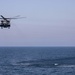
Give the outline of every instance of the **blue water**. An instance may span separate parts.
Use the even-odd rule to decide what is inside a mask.
[[[0,75],[75,75],[75,47],[0,47]]]

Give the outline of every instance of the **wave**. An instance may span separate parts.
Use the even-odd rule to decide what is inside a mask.
[[[68,58],[64,58],[54,59],[43,59],[37,60],[23,61],[17,62],[16,65],[28,67],[75,67],[75,57],[66,57]]]
[[[57,67],[66,67],[75,68],[75,65],[61,65],[59,66]]]
[[[53,67],[75,67],[75,57],[65,57],[67,58],[63,58],[53,59],[44,59],[30,60],[26,60],[20,61],[22,60],[18,61],[16,60],[8,62],[8,61],[0,63],[0,66],[17,66],[30,67],[43,67],[41,68],[45,67],[43,68],[48,67],[46,68],[50,67],[48,68]]]

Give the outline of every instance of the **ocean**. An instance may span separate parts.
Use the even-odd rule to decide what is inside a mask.
[[[0,47],[0,75],[75,75],[75,47]]]

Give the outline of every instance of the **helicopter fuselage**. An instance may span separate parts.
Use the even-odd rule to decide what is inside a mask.
[[[16,19],[27,18],[25,17],[19,17],[19,15],[12,18],[5,18],[4,16],[0,15],[1,19],[0,17],[0,25],[1,29],[4,28],[10,28],[11,25],[10,22],[12,19]]]
[[[6,28],[10,28],[10,25],[5,24],[7,25],[1,24],[0,25],[1,29]]]
[[[3,28],[10,28],[10,21],[2,20],[0,22],[0,27]]]

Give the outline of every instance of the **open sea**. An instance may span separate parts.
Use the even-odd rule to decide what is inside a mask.
[[[75,75],[75,47],[0,47],[0,75]]]

